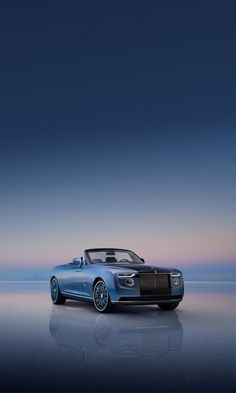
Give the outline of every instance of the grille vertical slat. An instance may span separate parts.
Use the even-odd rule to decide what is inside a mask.
[[[157,288],[162,289],[167,289],[171,286],[170,285],[169,275],[165,274],[157,274],[156,276],[157,284]]]
[[[155,274],[141,274],[140,277],[140,289],[143,290],[153,289],[156,288],[156,283]]]

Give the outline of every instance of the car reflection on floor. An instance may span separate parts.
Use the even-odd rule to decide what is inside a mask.
[[[81,310],[76,306],[76,302],[71,301],[65,306],[52,306],[49,327],[50,334],[58,345],[72,352],[73,354],[80,363],[87,364],[95,363],[110,359],[113,361],[123,361],[131,359],[137,362],[143,362],[160,357],[163,358],[173,351],[177,351],[181,349],[183,341],[183,327],[179,320],[176,312],[166,312],[144,308],[140,311],[140,306],[133,308],[134,312],[99,315],[89,310]]]

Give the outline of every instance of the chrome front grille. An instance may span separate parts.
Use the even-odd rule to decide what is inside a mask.
[[[168,291],[170,290],[170,279],[169,274],[157,273],[141,273],[139,279],[140,277],[140,289],[141,293],[158,293]]]

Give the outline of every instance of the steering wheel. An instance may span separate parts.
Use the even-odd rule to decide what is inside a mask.
[[[126,259],[122,259],[118,262],[128,262],[128,263],[130,262]]]

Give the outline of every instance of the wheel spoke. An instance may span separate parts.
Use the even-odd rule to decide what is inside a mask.
[[[51,296],[53,301],[56,301],[57,300],[58,292],[58,287],[57,283],[55,279],[54,278],[51,282]]]
[[[96,307],[99,311],[103,311],[106,307],[108,303],[109,298],[108,297],[108,291],[106,285],[102,282],[98,282],[95,288],[94,295],[94,300]]]

